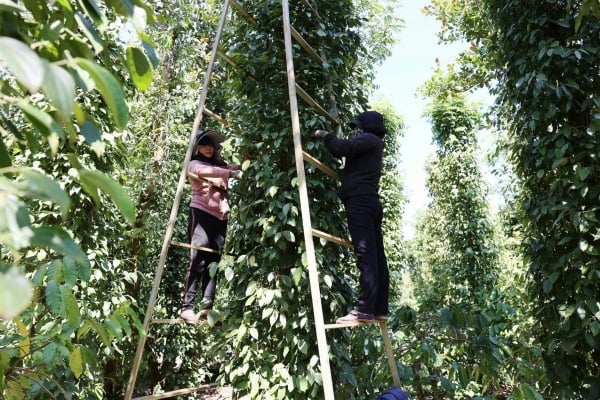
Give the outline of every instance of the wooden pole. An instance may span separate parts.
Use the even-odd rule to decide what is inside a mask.
[[[396,363],[391,344],[391,342],[388,331],[386,321],[380,321],[379,323],[381,330],[385,349],[393,381],[395,387],[400,387],[400,381]]]
[[[312,234],[312,228],[304,166],[297,101],[293,56],[292,42],[288,0],[282,0],[284,37],[285,41],[287,76],[292,124],[292,130],[301,210],[310,284],[318,348],[324,391],[324,400],[334,400],[334,394],[330,368],[328,347],[325,332],[315,252]]]

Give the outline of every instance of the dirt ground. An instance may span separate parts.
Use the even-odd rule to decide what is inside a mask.
[[[208,390],[198,394],[197,400],[234,400],[233,395],[233,391],[231,387],[218,387],[216,388],[212,388]]]

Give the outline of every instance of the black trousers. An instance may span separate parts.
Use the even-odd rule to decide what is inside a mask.
[[[205,303],[201,305],[204,308],[212,308],[212,304],[215,296],[217,279],[210,276],[210,264],[214,262],[219,262],[221,258],[220,254],[202,251],[194,249],[190,249],[190,260],[184,286],[184,298],[182,310],[193,309],[196,295],[199,284]],[[221,220],[206,212],[196,208],[190,207],[189,211],[188,230],[188,240],[192,245],[210,248],[221,252],[224,246],[227,227],[227,220]]]
[[[383,209],[378,196],[374,195],[349,197],[344,200],[348,224],[360,274],[359,278],[360,288],[355,308],[360,312],[378,315],[387,315],[389,311],[389,271],[384,250],[382,229]]]

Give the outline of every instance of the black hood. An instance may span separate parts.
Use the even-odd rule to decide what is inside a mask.
[[[386,134],[386,129],[383,120],[383,116],[379,113],[375,111],[368,111],[360,114],[352,121],[347,124],[352,128],[359,127],[365,132],[371,133],[381,138]]]

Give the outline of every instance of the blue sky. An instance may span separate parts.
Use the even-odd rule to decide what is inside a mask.
[[[394,107],[397,113],[403,116],[406,128],[401,150],[401,165],[404,181],[405,195],[410,199],[405,211],[405,223],[404,232],[407,237],[411,237],[417,211],[425,208],[428,202],[425,186],[426,175],[424,167],[428,157],[434,150],[431,144],[431,130],[428,121],[422,117],[427,101],[417,96],[416,90],[433,74],[436,57],[442,66],[454,61],[456,55],[467,45],[440,45],[436,34],[440,29],[440,23],[433,17],[423,15],[420,10],[430,2],[423,0],[406,0],[404,4],[397,10],[397,14],[404,20],[405,26],[399,36],[399,43],[393,48],[391,57],[377,70],[376,83],[380,88],[375,94],[373,100],[383,99],[389,101]]]

